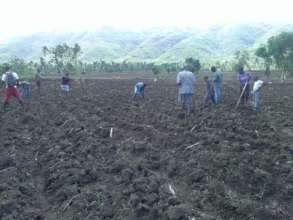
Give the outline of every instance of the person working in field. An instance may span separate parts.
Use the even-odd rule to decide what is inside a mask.
[[[37,69],[37,72],[35,76],[35,82],[39,93],[40,93],[41,87],[41,70],[39,69]]]
[[[135,84],[134,89],[134,94],[133,99],[134,99],[138,96],[142,97],[144,100],[144,90],[147,85],[148,84],[146,84],[143,82],[139,82]]]
[[[240,83],[240,89],[241,101],[243,105],[248,104],[250,92],[250,83],[251,77],[249,73],[245,72],[243,67],[240,67],[238,72],[237,75],[237,79]]]
[[[18,91],[17,87],[19,84],[19,78],[18,74],[12,71],[11,70],[9,66],[5,67],[5,72],[2,76],[2,82],[5,86],[4,99],[4,110],[5,110],[8,104],[11,97],[16,97],[21,106],[23,107],[23,102],[20,96],[21,96],[20,92]]]
[[[214,100],[215,104],[218,104],[220,102],[221,96],[222,83],[223,79],[223,75],[222,71],[218,69],[214,66],[212,68],[211,66],[212,77],[213,85],[215,93],[214,96]]]
[[[21,96],[25,98],[30,97],[31,91],[30,83],[26,81],[23,81],[19,83],[19,88],[21,95]]]
[[[188,115],[190,114],[190,113],[193,109],[193,97],[195,90],[196,82],[196,78],[194,74],[190,71],[191,69],[191,67],[189,66],[185,66],[183,70],[177,74],[177,85],[179,89],[179,102],[182,106],[182,108],[186,110]]]
[[[207,107],[210,102],[210,101],[215,104],[216,103],[215,100],[215,94],[213,85],[212,80],[210,80],[208,76],[204,76],[204,81],[206,85],[205,95],[204,98],[204,107]]]
[[[264,81],[260,80],[258,76],[257,76],[253,78],[255,79],[254,80],[252,92],[252,107],[254,111],[260,110],[259,109],[259,108],[261,100],[260,91],[262,87],[266,85],[266,83]]]
[[[69,74],[67,71],[64,76],[62,78],[61,83],[61,87],[62,91],[66,94],[70,91],[70,81]]]

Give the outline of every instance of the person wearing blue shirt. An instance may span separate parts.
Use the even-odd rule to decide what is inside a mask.
[[[147,85],[148,84],[146,84],[143,82],[139,82],[135,84],[134,91],[134,97],[133,97],[134,99],[138,96],[142,97],[144,100],[144,90]]]

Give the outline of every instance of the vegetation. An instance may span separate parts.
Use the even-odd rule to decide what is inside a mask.
[[[263,59],[265,69],[265,73],[268,77],[270,74],[270,69],[273,62],[272,58],[271,53],[269,50],[267,45],[262,45],[255,51],[255,55],[261,58],[262,59]]]
[[[255,54],[259,57],[263,59],[266,68],[266,72],[269,73],[271,65],[274,64],[276,68],[282,72],[282,79],[286,79],[285,78],[288,73],[293,73],[293,32],[284,32],[276,36],[271,37],[267,42],[265,45],[261,45],[256,51]]]
[[[152,68],[152,71],[154,75],[158,75],[161,71],[159,66],[154,65]]]
[[[198,73],[201,67],[200,61],[197,59],[191,58],[187,58],[185,61],[185,65],[189,66],[191,71],[194,73]]]
[[[76,43],[82,48],[82,53],[78,57],[84,62],[93,62],[103,60],[109,63],[113,61],[120,63],[124,61],[133,63],[142,62],[162,64],[163,63],[183,63],[185,59],[189,57],[198,58],[204,63],[214,60],[216,61],[224,59],[231,62],[236,51],[248,50],[252,55],[254,48],[263,43],[269,38],[284,31],[293,31],[293,25],[247,24],[239,25],[221,25],[212,27],[205,31],[194,28],[154,28],[139,32],[126,31],[109,28],[103,28],[97,31],[60,34],[46,33],[32,35],[11,40],[0,44],[0,61],[6,62],[12,57],[18,57],[27,60],[39,61],[42,55],[42,47],[46,45],[49,48],[65,43],[72,46]]]
[[[31,73],[34,73],[38,65],[38,64],[32,61],[30,61],[28,62],[23,59],[17,58],[13,58],[7,62],[0,65],[0,70],[2,74],[4,71],[5,66],[9,65],[15,71],[19,73],[21,73],[22,76],[29,76],[33,74]]]
[[[239,67],[244,66],[248,67],[248,69],[252,69],[250,67],[249,60],[250,62],[250,56],[248,52],[249,51],[244,50],[242,51],[238,51],[235,53],[235,57],[236,63],[235,61],[233,69],[238,71]]]
[[[46,67],[47,63],[52,64],[56,69],[57,73],[61,73],[65,70],[72,72],[75,70],[74,66],[76,66],[78,62],[78,57],[81,52],[81,47],[77,44],[76,44],[72,47],[69,46],[65,43],[61,45],[57,45],[56,47],[49,48],[45,45],[42,50],[44,56],[40,58],[41,69],[46,71]],[[46,64],[46,60],[47,58],[47,62]]]
[[[166,73],[177,72],[185,65],[191,66],[193,72],[197,73],[200,69],[209,70],[211,65],[215,65],[226,71],[235,71],[240,66],[244,66],[249,69],[265,69],[267,76],[273,70],[277,70],[283,72],[283,78],[289,73],[293,73],[293,32],[283,32],[278,34],[268,33],[271,27],[266,27],[260,28],[257,33],[252,36],[246,36],[240,42],[242,28],[231,27],[224,32],[222,26],[208,31],[206,35],[195,36],[194,30],[177,30],[163,29],[139,34],[126,32],[121,38],[116,36],[118,32],[111,29],[104,30],[98,33],[99,38],[90,37],[86,34],[81,35],[94,45],[107,38],[109,45],[115,42],[117,49],[115,53],[123,50],[125,59],[120,59],[118,54],[111,56],[118,58],[113,60],[91,57],[91,60],[87,59],[89,47],[82,42],[72,44],[66,43],[56,44],[48,41],[48,45],[41,47],[39,53],[39,60],[32,59],[32,61],[22,58],[23,56],[11,58],[4,63],[0,64],[0,70],[3,71],[4,64],[8,63],[17,72],[25,76],[34,74],[38,69],[43,74],[61,74],[65,71],[75,74],[90,74],[104,72],[151,72],[156,75],[164,72]],[[105,51],[101,51],[99,57],[107,56]],[[145,47],[153,48],[157,51],[150,52]],[[227,46],[230,56],[222,48]],[[237,51],[233,42],[237,42],[239,47]],[[262,36],[262,40],[256,41],[255,39]],[[0,55],[4,47],[0,45]],[[149,36],[147,41],[144,40],[146,36]],[[233,44],[233,49],[228,46]],[[63,40],[70,36],[68,34]],[[193,36],[186,39],[188,35]],[[248,30],[255,30],[253,27]],[[139,53],[144,53],[144,55],[139,55]],[[40,39],[39,35],[36,39]]]

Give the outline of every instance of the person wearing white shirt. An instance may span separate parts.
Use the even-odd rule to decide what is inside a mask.
[[[186,66],[183,70],[177,74],[177,81],[179,96],[180,105],[181,104],[183,109],[187,110],[187,114],[189,115],[191,110],[193,109],[193,96],[195,92],[196,81],[196,77],[195,76],[190,70],[189,66]]]
[[[257,111],[259,108],[261,100],[260,92],[261,88],[265,85],[265,82],[259,79],[260,78],[256,76],[255,78],[254,76],[254,80],[252,92],[253,101],[252,99],[253,104],[252,106],[254,111]]]

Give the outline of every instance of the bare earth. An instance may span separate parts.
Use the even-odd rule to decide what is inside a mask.
[[[231,86],[225,85],[223,91],[223,103],[215,108],[203,109],[202,104],[203,85],[199,85],[196,96],[196,110],[190,118],[186,119],[184,113],[176,107],[177,91],[173,81],[154,84],[150,81],[146,91],[146,100],[134,102],[131,98],[135,80],[85,80],[82,85],[75,83],[71,94],[67,97],[60,96],[58,81],[45,81],[40,98],[34,91],[24,112],[15,102],[11,103],[9,112],[2,112],[0,118],[0,220],[54,220],[58,219],[67,220],[79,219],[84,220],[104,219],[127,220],[186,220],[190,219],[203,220],[293,219],[293,103],[292,84],[273,84],[263,89],[263,104],[261,113],[256,114],[249,109],[233,110],[239,92],[236,84]],[[109,136],[113,127],[113,138]]]

